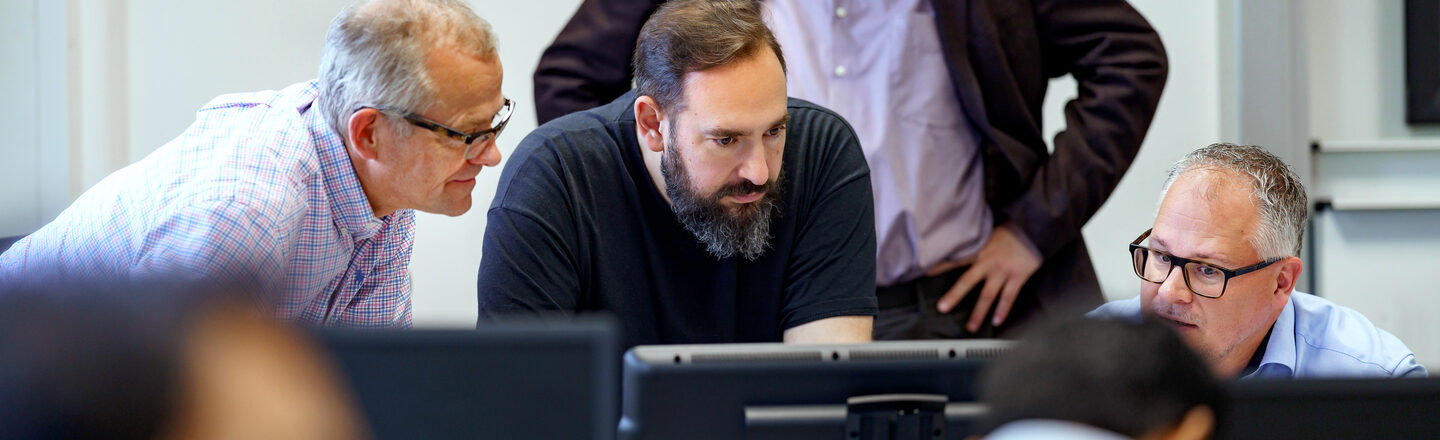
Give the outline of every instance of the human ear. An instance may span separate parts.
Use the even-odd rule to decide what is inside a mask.
[[[350,146],[356,155],[367,160],[373,160],[378,158],[379,135],[380,111],[370,108],[364,108],[353,113],[348,120],[347,129]]]
[[[1303,261],[1297,257],[1288,257],[1274,264],[1280,267],[1276,277],[1277,284],[1275,293],[1277,301],[1281,302],[1288,301],[1288,297],[1294,289],[1299,277],[1303,271]]]
[[[664,136],[661,130],[665,117],[656,101],[651,96],[641,96],[634,102],[634,112],[636,116],[636,127],[637,135],[646,148],[654,152],[663,152],[665,143]]]

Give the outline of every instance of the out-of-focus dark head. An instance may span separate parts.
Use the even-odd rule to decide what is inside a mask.
[[[49,279],[44,283],[11,284],[0,288],[0,439],[189,439],[193,438],[354,439],[364,435],[348,391],[341,388],[326,357],[298,331],[270,319],[251,293],[210,283],[166,281],[105,280],[70,281]]]
[[[168,295],[152,291],[132,291],[123,283],[75,282],[5,287],[0,295],[0,437],[47,439],[86,438],[153,439],[162,429],[172,408],[180,367],[180,342],[185,324],[179,319],[178,303],[165,299]]]
[[[1135,438],[1175,438],[1181,428],[1205,428],[1200,438],[1207,437],[1224,402],[1223,390],[1204,362],[1168,327],[1152,321],[1133,323],[1118,321],[1076,318],[1041,324],[1027,332],[1019,345],[989,367],[982,376],[981,397],[991,408],[986,431],[1014,421],[1036,419],[1077,422]]]

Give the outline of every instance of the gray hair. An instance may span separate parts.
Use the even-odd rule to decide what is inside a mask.
[[[318,78],[320,92],[319,109],[332,128],[348,141],[348,118],[361,106],[384,107],[423,113],[438,95],[425,63],[428,51],[438,46],[448,46],[478,57],[495,56],[495,38],[488,23],[476,15],[463,1],[454,0],[362,0],[345,9],[332,22],[328,30]],[[391,128],[408,134],[408,126],[395,119]]]
[[[1306,192],[1299,178],[1284,161],[1259,146],[1241,146],[1225,143],[1217,143],[1195,150],[1169,167],[1161,195],[1162,201],[1173,183],[1180,175],[1192,170],[1224,171],[1234,175],[1244,177],[1251,190],[1251,197],[1258,210],[1259,226],[1250,238],[1250,243],[1265,260],[1300,255],[1308,213]]]

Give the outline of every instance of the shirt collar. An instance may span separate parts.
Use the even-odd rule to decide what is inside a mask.
[[[312,81],[306,92],[307,100],[296,109],[302,112],[316,148],[326,190],[335,224],[357,241],[372,237],[383,227],[384,221],[376,216],[355,172],[342,138],[334,131],[314,104],[318,95],[318,82]]]
[[[1081,423],[1060,420],[1040,419],[1024,419],[1007,423],[999,427],[985,438],[990,439],[1017,439],[1056,438],[1096,440],[1118,440],[1127,438],[1116,433]]]
[[[1259,367],[1244,378],[1290,377],[1294,376],[1295,367],[1297,356],[1295,338],[1295,308],[1293,299],[1287,301],[1281,313],[1273,325],[1265,353],[1261,360]]]

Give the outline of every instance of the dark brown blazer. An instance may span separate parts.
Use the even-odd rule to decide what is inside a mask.
[[[1110,195],[1136,155],[1156,109],[1167,75],[1167,59],[1161,40],[1143,16],[1122,0],[932,0],[940,37],[959,102],[981,138],[987,197],[998,225],[1010,220],[1035,244],[1045,260],[1022,291],[1022,295],[1036,295],[1043,309],[1094,307],[1103,299],[1080,229]],[[545,51],[534,75],[536,107],[540,122],[609,102],[631,88],[631,57],[640,28],[662,0],[586,0],[551,46]],[[1079,97],[1065,105],[1065,129],[1054,138],[1051,153],[1042,134],[1041,111],[1050,78],[1071,74],[1078,83]],[[1106,243],[1118,253],[1124,243]],[[1035,311],[1015,311],[1021,317]]]

